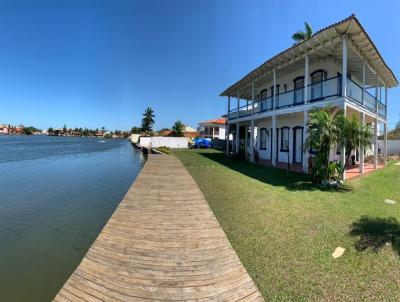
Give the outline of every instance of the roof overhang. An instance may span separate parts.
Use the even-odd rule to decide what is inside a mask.
[[[366,82],[372,84],[376,83],[376,77],[386,87],[394,87],[399,84],[394,74],[384,61],[375,45],[354,14],[345,19],[318,31],[309,39],[294,45],[273,57],[249,73],[244,77],[221,93],[220,96],[229,96],[236,97],[239,92],[241,98],[247,99],[251,99],[251,94],[249,88],[252,82],[256,82],[263,78],[271,77],[273,69],[277,71],[299,63],[303,64],[302,60],[306,54],[318,58],[332,58],[341,62],[341,40],[343,36],[347,37],[349,54],[348,59],[349,71],[351,68],[360,69],[360,64],[357,66],[350,66],[351,56],[360,62],[365,62],[369,70],[367,77]]]

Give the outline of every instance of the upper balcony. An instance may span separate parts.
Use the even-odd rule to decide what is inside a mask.
[[[273,106],[273,96],[268,97],[254,102],[254,114],[270,111],[286,108],[304,105],[305,103],[305,88],[303,88],[292,90],[275,95],[275,106]],[[307,103],[322,102],[328,100],[333,100],[342,96],[342,80],[341,76],[337,76],[311,84],[307,86]],[[364,101],[363,98],[363,88],[351,79],[347,79],[347,98],[351,101],[369,111],[382,117],[386,118],[386,105],[379,100],[366,89],[364,91]],[[253,108],[252,102],[239,107],[239,112],[237,108],[230,110],[228,118],[229,120],[251,116]]]

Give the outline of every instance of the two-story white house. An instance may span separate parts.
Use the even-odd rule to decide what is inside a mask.
[[[227,154],[244,152],[247,160],[277,167],[286,167],[288,162],[294,171],[309,172],[310,154],[303,147],[307,134],[308,113],[312,108],[330,106],[342,109],[347,116],[356,115],[362,122],[372,124],[374,131],[374,140],[372,149],[374,170],[379,166],[377,141],[378,129],[383,130],[385,141],[381,151],[386,165],[387,151],[387,118],[388,88],[398,86],[398,81],[383,59],[371,39],[355,16],[351,16],[317,32],[309,39],[294,45],[273,57],[222,92],[220,96],[226,96],[228,101],[228,128],[234,137],[233,151],[227,143]],[[356,150],[360,174],[365,173],[364,157],[367,150]],[[337,159],[344,163],[345,149],[341,147],[331,152],[332,160]]]
[[[217,118],[205,121],[199,123],[198,131],[199,135],[199,137],[204,138],[216,139],[220,139],[224,140],[225,138],[226,132],[225,134],[226,128],[226,118],[222,117],[218,118]]]

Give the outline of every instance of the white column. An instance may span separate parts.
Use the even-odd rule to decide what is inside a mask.
[[[378,122],[377,118],[375,118],[374,123],[374,164],[374,169],[377,169],[378,146],[378,138],[377,134],[378,130]]]
[[[250,156],[251,156],[250,160],[253,164],[254,162],[254,132],[255,134],[254,128],[255,130],[254,121],[254,107],[255,95],[255,91],[254,82],[252,82],[252,87],[251,85],[252,93],[252,104],[251,123],[251,128],[250,147]]]
[[[276,146],[277,142],[276,131],[276,118],[275,113],[272,117],[272,147],[271,145],[272,151],[272,165],[275,167],[277,163],[276,160]]]
[[[275,110],[276,106],[276,69],[274,66],[273,73],[273,110]]]
[[[347,40],[346,36],[343,36],[342,39],[342,95],[344,98],[347,94]]]
[[[344,172],[343,173],[343,180],[347,179],[346,178],[346,173],[345,169],[346,165],[346,150],[344,144],[342,147],[341,145],[341,149],[340,158],[341,166]],[[345,101],[343,101],[343,113],[345,117],[346,115],[347,107]]]
[[[304,82],[304,103],[306,104],[308,101],[308,93],[309,73],[309,59],[307,53],[305,56],[305,61]],[[305,144],[307,138],[308,132],[308,111],[304,111],[303,124],[303,146],[304,148]],[[308,173],[308,160],[309,154],[308,150],[303,150],[303,171],[304,173]]]
[[[385,121],[384,126],[384,144],[383,148],[384,160],[384,166],[388,165],[387,164],[387,124]]]
[[[378,112],[378,104],[379,88],[379,80],[377,75],[376,77],[376,83],[375,98],[375,110],[377,114]]]
[[[387,118],[387,112],[388,96],[388,90],[386,86],[385,89],[385,118]]]
[[[240,128],[238,118],[239,120],[239,114],[240,100],[240,96],[238,91],[237,94],[237,116],[236,129],[235,146],[235,151],[237,155],[239,152],[239,132]]]
[[[304,103],[306,104],[308,101],[308,91],[309,73],[309,59],[307,53],[305,56],[305,63],[304,80]],[[303,136],[304,138],[304,135]]]
[[[303,148],[304,148],[308,133],[307,128],[308,130],[308,111],[304,111],[304,115],[303,132]],[[303,150],[303,171],[304,173],[308,173],[308,160],[309,154],[308,150]]]
[[[245,149],[244,147],[245,153],[245,160],[248,161],[248,134],[249,126],[247,125],[245,125],[245,134],[244,143]]]
[[[359,147],[361,148],[359,150],[360,154],[359,163],[359,172],[362,174],[364,174],[364,148]],[[365,125],[365,114],[362,112],[360,112],[360,118],[362,125]]]
[[[364,58],[363,60],[363,67],[362,84],[362,105],[365,105],[365,90],[366,74],[365,76],[366,70],[366,65],[364,61]]]
[[[230,104],[230,96],[228,96],[227,114],[227,120],[225,132],[226,146],[226,155],[229,155],[229,132],[230,128],[229,123]]]

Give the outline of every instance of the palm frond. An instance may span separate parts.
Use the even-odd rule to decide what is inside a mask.
[[[313,31],[311,26],[308,22],[304,22],[305,29],[306,39],[308,39],[313,35]]]
[[[300,42],[304,40],[305,38],[305,33],[301,31],[298,31],[292,35],[292,39],[297,42]]]

